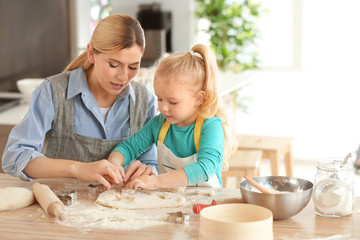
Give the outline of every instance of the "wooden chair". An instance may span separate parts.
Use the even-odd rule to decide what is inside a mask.
[[[231,160],[230,162],[228,171],[223,171],[222,174],[223,187],[228,187],[228,177],[236,177],[236,188],[239,188],[239,185],[242,180],[243,176],[255,177],[260,175],[259,170],[260,161],[262,156],[262,151],[258,150],[238,150],[231,156]]]
[[[292,142],[292,138],[286,137],[263,136],[247,135],[238,135],[237,138],[239,143],[237,148],[240,150],[262,150],[262,159],[270,159],[271,165],[271,173],[274,177],[279,175],[279,164],[282,159],[284,159],[285,168],[286,172],[286,176],[293,176],[292,166],[291,147]]]

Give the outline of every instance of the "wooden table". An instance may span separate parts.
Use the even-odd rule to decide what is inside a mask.
[[[271,173],[274,177],[279,175],[279,163],[282,157],[284,157],[285,168],[286,172],[286,176],[293,176],[292,166],[291,147],[292,142],[292,138],[284,137],[263,136],[249,135],[238,135],[237,138],[239,142],[238,149],[241,150],[262,150],[262,159],[270,159],[271,163]]]
[[[192,215],[190,224],[185,225],[177,223],[170,223],[165,225],[133,231],[127,231],[94,229],[85,231],[74,228],[61,225],[55,222],[55,219],[46,217],[38,204],[34,204],[26,208],[16,210],[0,212],[0,238],[3,239],[100,239],[122,239],[126,240],[155,239],[160,240],[164,239],[169,240],[198,239],[199,229],[199,215]],[[351,237],[340,239],[360,239],[360,214],[357,213],[347,217],[339,218],[327,218],[316,216],[313,207],[311,200],[307,207],[300,213],[288,220],[276,221],[273,222],[274,239],[309,239],[339,235],[351,235]],[[82,191],[89,184],[73,179],[43,179],[39,182],[49,185],[54,191],[71,187]],[[0,174],[0,188],[8,187],[12,186],[23,187],[31,189],[32,183],[22,181],[5,174]],[[223,193],[224,199],[239,198],[240,194],[238,189],[220,189]],[[356,207],[360,208],[360,198],[356,198]]]

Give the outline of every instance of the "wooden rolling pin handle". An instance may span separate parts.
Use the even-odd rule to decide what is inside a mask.
[[[270,191],[269,191],[263,187],[254,180],[251,178],[247,176],[244,176],[245,179],[252,185],[256,188],[263,193],[270,194]]]
[[[214,199],[210,205],[202,204],[194,204],[193,207],[193,211],[195,214],[199,214],[202,209],[207,207],[212,206],[217,204],[215,200]]]
[[[62,202],[57,201],[55,202],[50,203],[47,209],[47,213],[52,217],[56,217],[62,221],[65,219],[64,208],[64,206]]]
[[[61,220],[64,220],[65,217],[64,212],[64,206],[63,204],[50,188],[46,185],[38,183],[34,183],[33,185],[33,189],[34,195],[37,201],[47,214],[52,217],[56,217]]]

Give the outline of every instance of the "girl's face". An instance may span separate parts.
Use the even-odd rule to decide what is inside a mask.
[[[120,49],[120,51],[113,53],[103,53],[97,54],[92,50],[91,46],[88,46],[88,55],[90,62],[94,64],[93,69],[93,74],[95,81],[95,87],[100,91],[102,90],[111,95],[119,95],[121,91],[125,88],[136,75],[139,71],[142,54],[142,48],[136,45],[129,48]]]
[[[203,101],[204,95],[204,91],[197,91],[196,93],[190,84],[186,83],[179,77],[172,81],[156,76],[154,82],[154,87],[155,93],[158,99],[158,109],[170,124],[174,124],[180,127],[185,127],[189,125],[195,121],[197,117],[200,105]]]

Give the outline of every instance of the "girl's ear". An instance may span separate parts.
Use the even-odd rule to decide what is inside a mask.
[[[196,93],[195,98],[196,104],[194,105],[199,106],[204,102],[205,95],[205,92],[204,91],[200,91]]]
[[[95,63],[94,52],[93,47],[91,43],[90,42],[87,46],[87,55],[89,62],[93,64]]]

